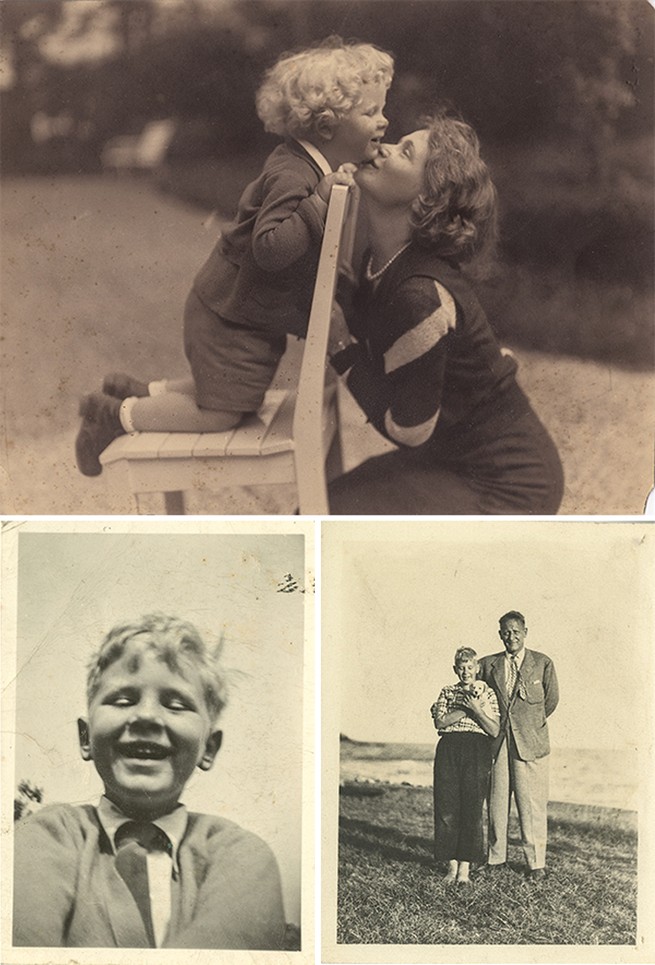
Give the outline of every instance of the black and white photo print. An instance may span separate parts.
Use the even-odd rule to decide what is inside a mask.
[[[322,526],[323,960],[327,962],[543,961],[572,962],[649,962],[655,948],[652,917],[653,879],[653,663],[655,530],[650,522],[404,522],[327,522]]]
[[[9,963],[80,960],[98,948],[94,961],[133,962],[135,951],[185,949],[195,957],[216,950],[227,956],[241,952],[273,962],[291,953],[313,955],[313,822],[302,813],[311,810],[313,771],[305,730],[312,719],[312,534],[300,520],[286,524],[251,523],[168,527],[168,523],[6,523],[3,534],[3,882],[3,961]]]

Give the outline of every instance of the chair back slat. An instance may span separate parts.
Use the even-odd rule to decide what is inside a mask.
[[[353,269],[353,262],[357,237],[360,188],[356,185],[349,189],[349,195],[347,205],[347,210],[342,232],[339,253],[339,271],[351,273]]]
[[[300,370],[293,424],[294,446],[300,504],[311,507],[317,515],[327,515],[328,507],[322,440],[327,352],[331,316],[341,258],[340,251],[348,216],[349,188],[344,185],[334,185],[331,193],[317,271],[306,340]]]

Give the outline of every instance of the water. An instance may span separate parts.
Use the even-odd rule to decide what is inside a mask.
[[[550,761],[550,800],[567,803],[590,804],[636,811],[638,807],[638,756],[636,751],[628,751],[576,749],[553,749]],[[410,759],[393,760],[350,759],[341,762],[341,780],[361,780],[406,783],[416,786],[432,786],[432,761]]]

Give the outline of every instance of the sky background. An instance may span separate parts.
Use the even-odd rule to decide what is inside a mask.
[[[275,850],[283,877],[288,920],[299,923],[302,798],[303,672],[305,556],[303,535],[240,533],[201,533],[139,532],[102,532],[18,532],[18,560],[15,782],[26,778],[45,789],[45,803],[97,801],[102,788],[92,764],[81,761],[77,744],[76,719],[85,713],[85,677],[89,657],[113,624],[157,610],[191,620],[209,641],[224,637],[223,659],[231,680],[231,699],[219,722],[224,732],[223,746],[211,771],[192,777],[183,799],[190,809],[224,816],[261,835]],[[298,590],[283,593],[289,573],[297,582]]]
[[[524,613],[528,628],[527,647],[548,654],[556,665],[562,701],[549,722],[552,744],[564,748],[634,749],[643,737],[646,720],[652,721],[653,551],[655,531],[650,523],[536,522],[426,522],[414,523],[328,523],[323,527],[324,697],[336,712],[339,731],[355,741],[432,742],[436,738],[429,710],[443,686],[456,680],[452,668],[456,647],[472,646],[480,656],[503,650],[498,633],[498,617],[512,608]]]

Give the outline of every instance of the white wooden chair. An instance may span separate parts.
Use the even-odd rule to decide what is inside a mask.
[[[337,383],[327,362],[327,345],[336,284],[340,267],[347,265],[352,255],[355,216],[348,217],[349,188],[335,184],[331,193],[297,388],[268,390],[261,410],[245,419],[237,428],[219,433],[146,432],[123,435],[113,441],[99,457],[108,485],[132,492],[139,512],[139,494],[163,493],[166,513],[184,515],[184,492],[200,486],[211,491],[228,486],[268,486],[290,482],[296,485],[300,513],[322,515],[329,513],[326,481],[342,472]]]

